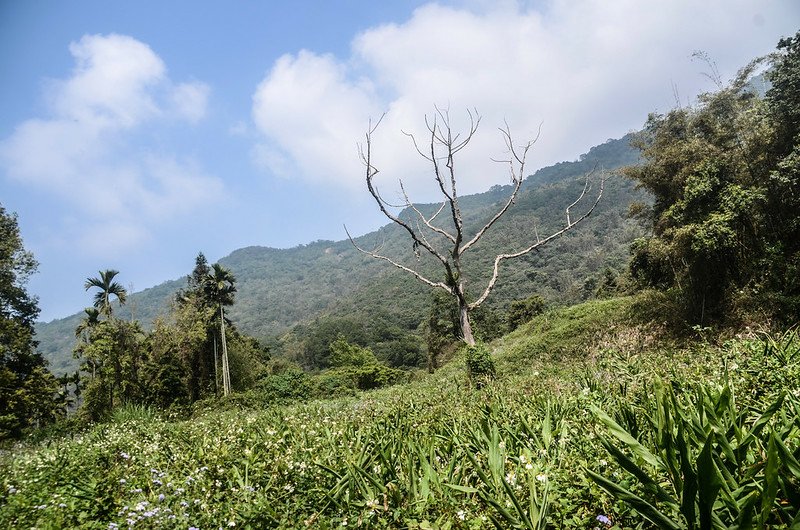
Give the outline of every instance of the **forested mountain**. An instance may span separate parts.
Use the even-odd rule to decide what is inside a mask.
[[[306,338],[324,322],[339,319],[380,328],[349,339],[375,347],[376,353],[388,355],[375,340],[404,341],[417,337],[431,302],[431,291],[403,272],[358,252],[348,240],[319,241],[289,249],[278,249],[254,246],[237,250],[219,261],[237,277],[237,301],[227,314],[241,331],[287,350],[295,358],[301,357]],[[487,302],[490,311],[505,310],[510,302],[536,293],[555,304],[573,303],[591,297],[608,270],[619,271],[627,264],[629,244],[642,232],[640,226],[624,216],[631,202],[644,198],[629,180],[616,174],[615,169],[638,161],[627,137],[598,145],[574,162],[563,162],[537,171],[525,180],[516,203],[464,260],[475,291],[483,289],[495,254],[524,248],[535,239],[534,224],[542,235],[565,223],[564,209],[579,195],[584,183],[583,175],[595,168],[609,173],[605,194],[595,213],[574,231],[538,252],[503,265],[497,287]],[[36,325],[39,349],[51,363],[51,369],[59,374],[78,367],[71,353],[75,342],[74,331],[83,314]],[[166,312],[177,291],[186,285],[185,277],[130,295],[126,306],[117,312],[120,317],[140,320],[145,328]],[[484,193],[463,197],[461,203],[466,225],[474,231],[498,210],[510,192],[510,186],[495,186]],[[407,236],[399,227],[391,224],[356,239],[366,249],[383,242],[383,251],[409,264],[416,260]],[[419,267],[438,273],[423,257]]]

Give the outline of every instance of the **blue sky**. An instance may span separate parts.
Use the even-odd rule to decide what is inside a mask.
[[[529,161],[529,170],[579,156],[591,146],[641,127],[648,112],[668,110],[714,87],[704,75],[709,66],[692,59],[693,51],[706,51],[725,80],[753,57],[773,51],[779,37],[794,34],[800,25],[800,8],[796,1],[719,1],[561,0],[534,2],[466,0],[434,4],[418,1],[265,2],[145,1],[0,1],[0,204],[17,215],[26,245],[40,262],[39,272],[30,279],[29,290],[39,296],[43,320],[66,316],[90,304],[82,282],[102,269],[118,268],[121,281],[136,291],[188,273],[199,250],[213,261],[245,245],[289,247],[319,239],[344,239],[343,223],[359,235],[383,224],[365,189],[357,149],[369,119],[387,113],[374,140],[383,194],[391,199],[401,177],[415,199],[431,200],[430,177],[401,130],[419,133],[434,105],[450,108],[456,126],[464,123],[467,108],[476,108],[484,118],[478,136],[458,164],[462,192],[477,192],[509,179],[490,157],[502,157],[504,147],[496,129],[506,121],[520,142],[533,136],[541,123],[542,132]]]

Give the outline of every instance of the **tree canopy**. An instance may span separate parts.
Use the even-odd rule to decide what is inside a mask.
[[[19,435],[25,427],[52,419],[55,410],[53,399],[57,384],[54,377],[47,371],[44,359],[35,351],[34,322],[39,313],[37,299],[29,294],[26,289],[27,280],[36,270],[38,265],[31,253],[25,250],[15,215],[8,213],[0,204],[0,440],[6,437]]]
[[[625,173],[654,195],[652,207],[638,207],[636,213],[652,227],[652,235],[634,243],[631,272],[643,284],[669,289],[677,294],[690,321],[701,324],[756,307],[790,319],[798,315],[800,296],[800,221],[800,148],[797,144],[800,72],[800,36],[782,40],[767,77],[774,85],[762,98],[750,81],[766,59],[757,59],[747,66],[726,86],[718,81],[718,91],[701,95],[695,106],[677,108],[664,115],[652,114],[635,141],[645,162],[628,168]]]

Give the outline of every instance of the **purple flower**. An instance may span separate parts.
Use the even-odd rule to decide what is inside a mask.
[[[605,515],[598,515],[596,518],[598,522],[599,522],[607,526],[611,526],[611,520]]]

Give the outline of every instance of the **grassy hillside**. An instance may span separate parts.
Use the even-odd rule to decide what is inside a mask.
[[[743,337],[718,345],[672,338],[665,328],[640,320],[640,309],[661,303],[655,294],[596,301],[550,311],[490,345],[498,368],[498,379],[480,391],[470,386],[459,358],[433,375],[417,374],[415,382],[345,398],[280,405],[235,396],[219,409],[200,412],[191,420],[171,420],[144,409],[122,409],[111,423],[92,427],[80,434],[26,442],[0,454],[0,525],[5,527],[188,528],[226,527],[279,528],[356,526],[366,528],[522,528],[687,527],[686,507],[703,506],[696,489],[684,490],[674,479],[691,480],[703,490],[709,483],[699,471],[709,458],[715,463],[708,477],[725,477],[712,514],[725,525],[734,524],[749,505],[759,506],[750,523],[782,527],[798,514],[797,475],[792,453],[798,445],[799,400],[791,394],[776,403],[776,397],[800,384],[800,355],[795,334],[776,338]],[[599,486],[604,479],[626,489],[628,502],[617,500]],[[675,438],[664,446],[666,433]]]
[[[345,316],[361,321],[379,316],[413,335],[427,312],[430,296],[429,290],[399,270],[357,252],[348,241],[319,241],[289,249],[275,249],[255,246],[239,249],[219,261],[237,276],[237,302],[227,314],[243,332],[265,341],[303,323],[312,325],[316,319],[328,316]],[[504,309],[512,300],[538,293],[553,303],[573,303],[590,297],[605,268],[622,269],[627,260],[629,243],[641,232],[639,226],[623,217],[631,201],[643,198],[628,180],[613,175],[608,182],[605,197],[593,216],[571,234],[538,253],[505,265],[497,288],[488,302],[493,308]],[[593,148],[578,161],[561,163],[538,171],[526,179],[517,203],[468,255],[467,271],[477,291],[485,283],[495,254],[523,247],[532,242],[534,222],[542,234],[564,223],[564,208],[578,196],[583,185],[582,176],[595,166],[610,171],[638,160],[626,137]],[[82,314],[36,325],[39,348],[57,373],[78,368],[71,354],[74,343],[74,330]],[[185,280],[174,280],[129,296],[127,306],[115,314],[141,320],[146,328],[159,314],[165,314],[176,291],[185,285]],[[484,193],[462,198],[466,227],[474,231],[499,208],[510,192],[510,186],[496,186]],[[357,240],[365,249],[385,240],[384,251],[409,264],[416,262],[405,232],[390,224]],[[421,267],[437,278],[440,273],[424,258]],[[193,264],[187,262],[187,274]]]

